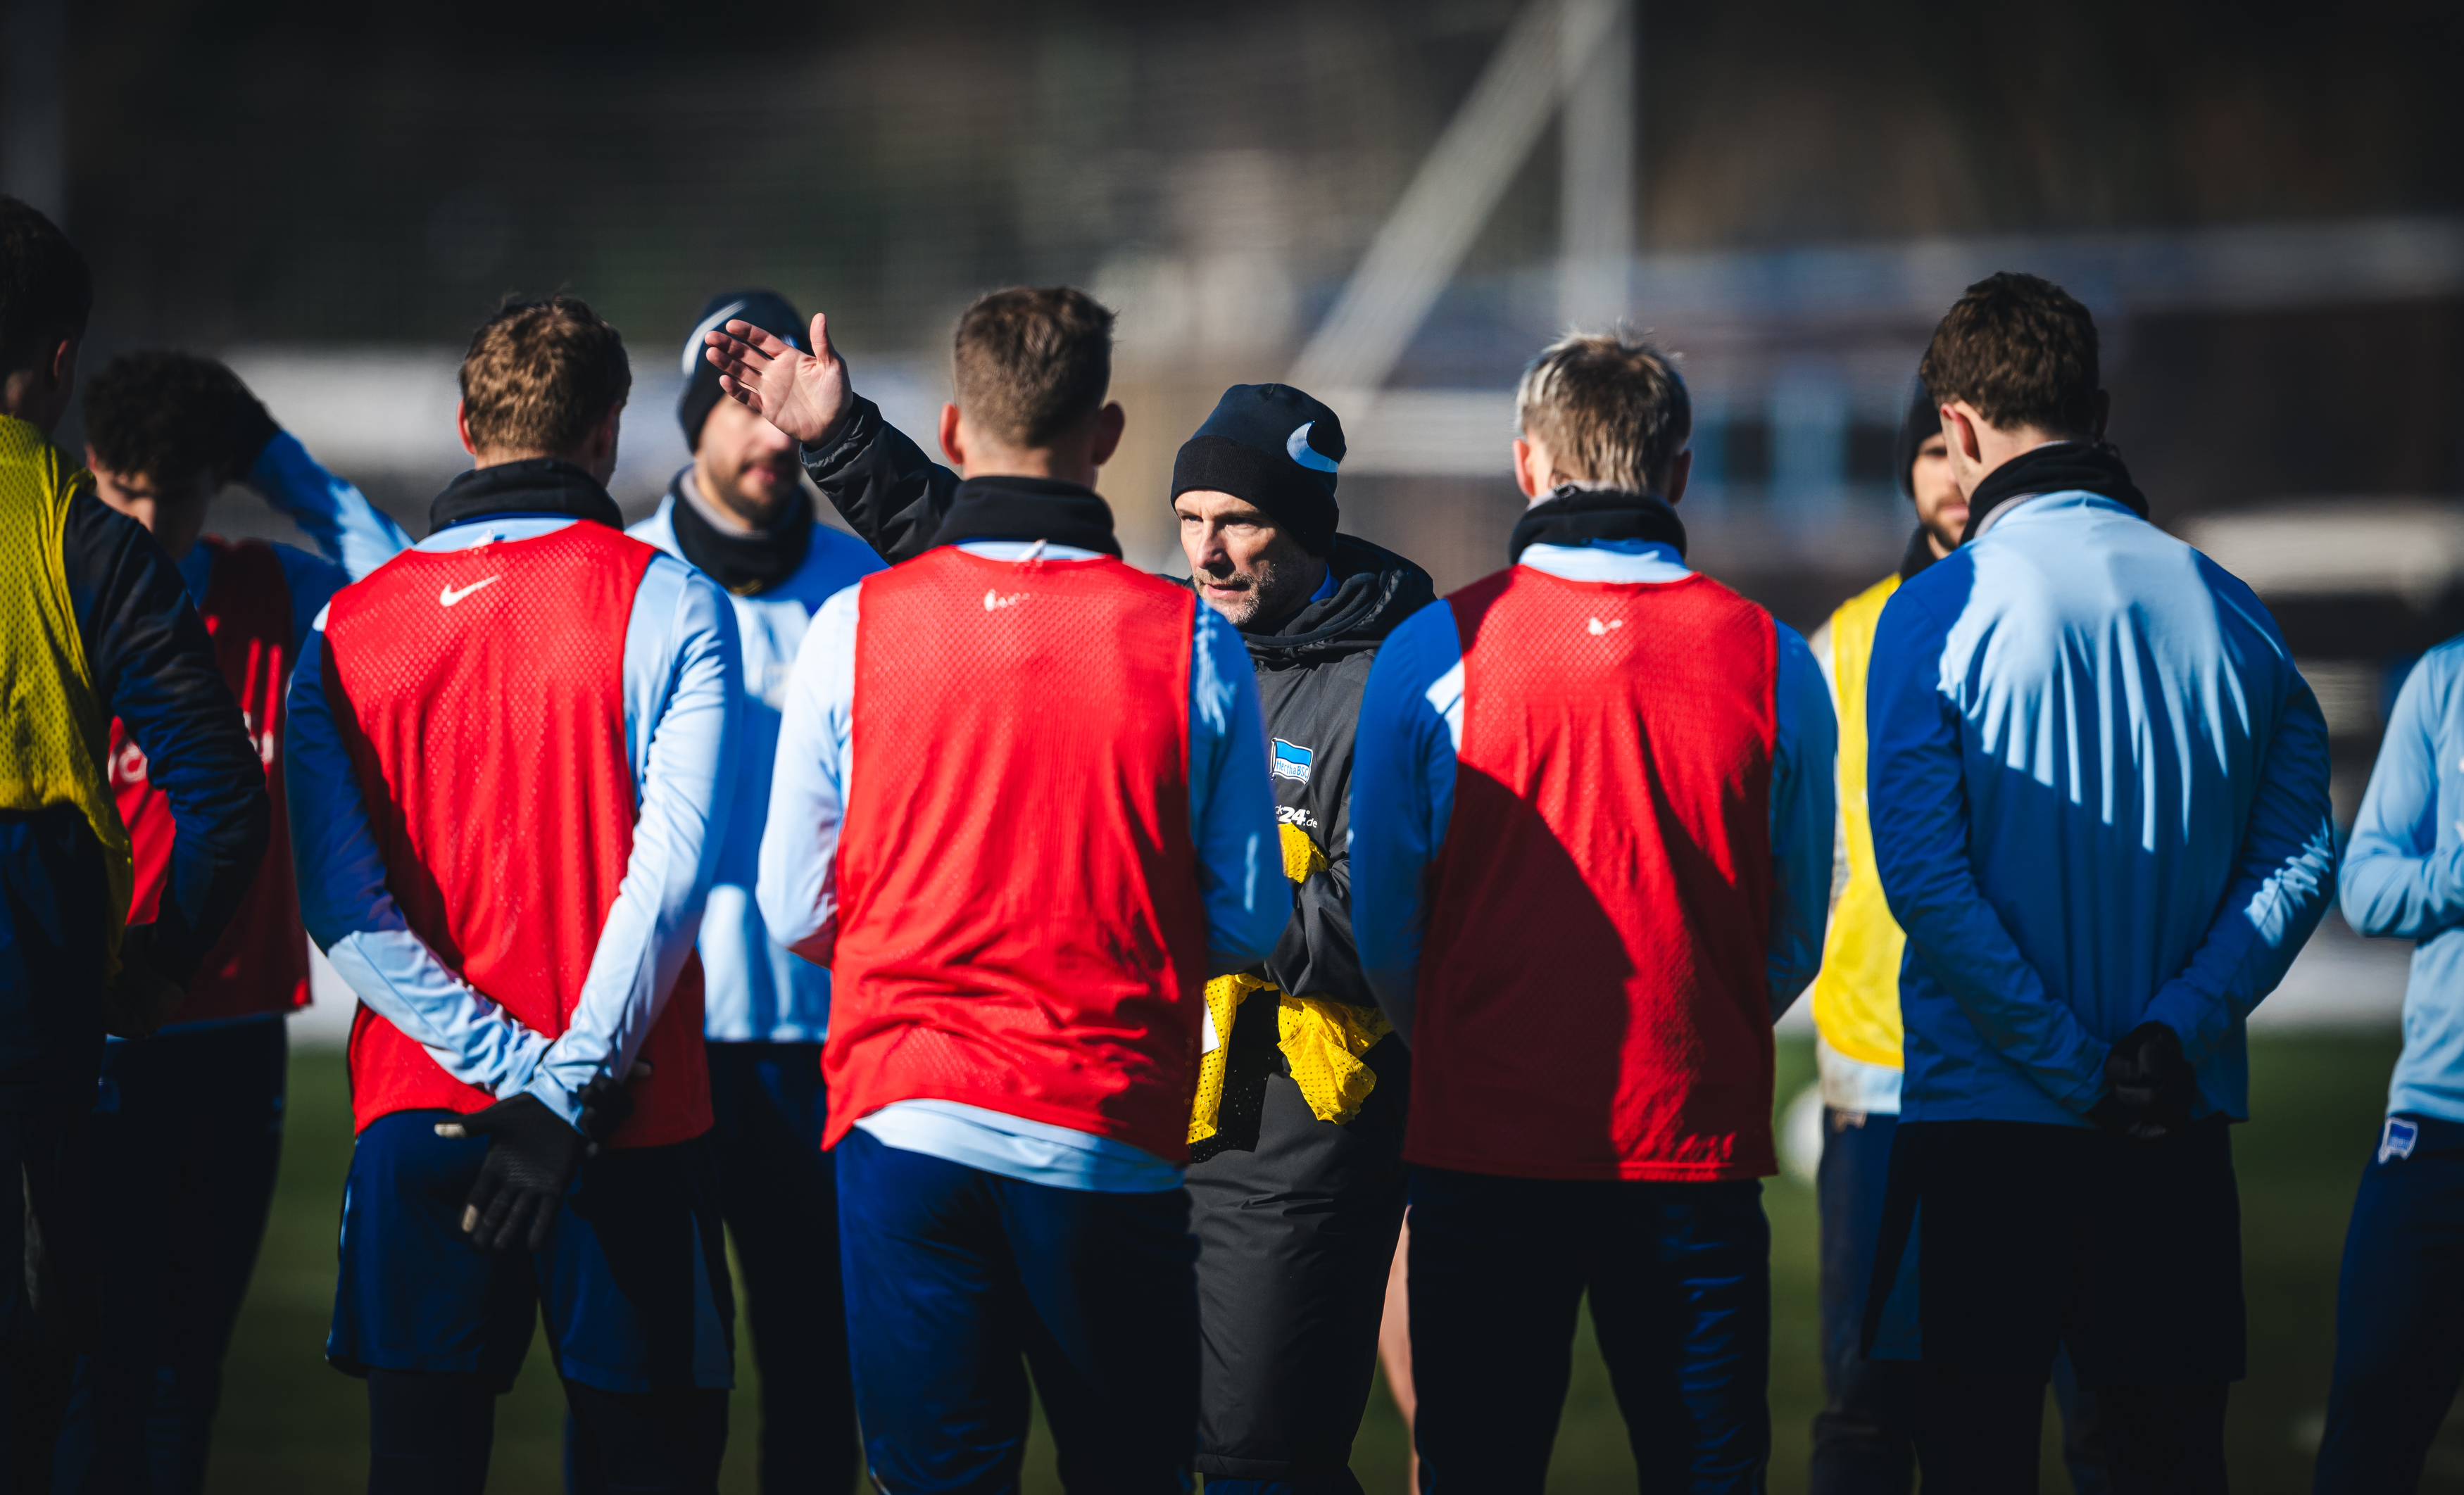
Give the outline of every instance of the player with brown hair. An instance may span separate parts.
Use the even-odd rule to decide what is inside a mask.
[[[2268,612],[2246,585],[2147,521],[2148,504],[2109,443],[2095,321],[2079,300],[2040,277],[2005,272],[1972,285],[1939,324],[1921,368],[1968,511],[1961,546],[1900,585],[1881,613],[1866,685],[1866,795],[1880,885],[1907,945],[1898,992],[1905,1060],[1882,1236],[1867,1294],[1865,1352],[1914,1362],[1912,1428],[1925,1495],[2034,1489],[2045,1379],[2059,1345],[2097,1401],[2114,1488],[2201,1495],[2225,1490],[2223,1430],[2228,1388],[2245,1365],[2238,1210],[2229,1126],[2249,1111],[2244,1020],[2282,977],[2332,897],[2336,856],[2324,718]]]
[[[1111,314],[1078,290],[1021,288],[984,296],[960,319],[940,444],[964,473],[921,553],[834,596],[814,619],[788,688],[758,891],[768,927],[799,953],[834,968],[833,1018],[825,1055],[858,1404],[874,1478],[900,1493],[1014,1488],[1027,1423],[1025,1360],[1052,1427],[1066,1484],[1134,1494],[1186,1490],[1198,1440],[1199,1328],[1185,1176],[1191,1096],[1206,1043],[1205,977],[1249,967],[1272,952],[1288,917],[1256,689],[1235,630],[1183,588],[1122,565],[1109,508],[1091,488],[1123,426],[1109,399]],[[730,382],[791,435],[810,427],[796,362],[774,387],[754,368],[785,360],[746,343],[741,322]]]
[[[495,1397],[509,1388],[542,1315],[574,1421],[575,1484],[685,1493],[711,1489],[724,1441],[733,1317],[718,1208],[694,934],[727,816],[740,691],[736,628],[722,591],[693,568],[627,535],[606,490],[630,376],[621,338],[576,297],[508,303],[479,327],[464,363],[458,426],[475,465],[435,499],[430,536],[334,598],[294,673],[287,746],[295,845],[305,924],[362,1001],[349,1047],[357,1140],[344,1201],[330,1362],[368,1380],[372,1492],[473,1492],[485,1485]]]
[[[1206,989],[1217,1043],[1202,1059],[1189,1135],[1201,1333],[1199,1472],[1224,1495],[1357,1490],[1349,1458],[1371,1387],[1380,1290],[1391,1265],[1406,1178],[1400,1154],[1409,1082],[1408,1056],[1380,1015],[1357,961],[1351,930],[1349,811],[1353,729],[1362,687],[1383,638],[1434,595],[1427,575],[1408,560],[1339,530],[1338,481],[1347,444],[1338,413],[1295,386],[1233,385],[1176,456],[1169,496],[1192,589],[1239,632],[1255,671],[1268,735],[1284,871],[1294,887],[1295,912],[1274,952],[1256,968],[1217,978]],[[780,413],[797,427],[807,473],[850,524],[897,561],[930,548],[961,485],[850,388],[847,366],[816,319],[810,354],[774,347],[761,378],[780,381],[786,405],[803,385],[816,399]]]

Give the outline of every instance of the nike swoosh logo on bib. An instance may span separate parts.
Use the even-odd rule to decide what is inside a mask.
[[[438,601],[441,606],[451,607],[477,590],[501,578],[498,576],[491,576],[458,589],[449,585],[440,590]]]

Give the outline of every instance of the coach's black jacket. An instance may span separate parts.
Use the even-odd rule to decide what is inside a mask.
[[[1295,914],[1265,975],[1286,992],[1333,998],[1375,1012],[1377,1008],[1359,967],[1349,913],[1348,789],[1359,703],[1375,648],[1401,621],[1435,598],[1431,578],[1409,561],[1353,537],[1337,535],[1329,561],[1337,586],[1333,596],[1308,605],[1272,635],[1243,635],[1255,665],[1267,733],[1306,754],[1308,779],[1290,777],[1293,754],[1274,781],[1282,819],[1306,832],[1325,855],[1327,867],[1297,888]],[[858,397],[827,444],[802,452],[807,473],[854,531],[893,565],[930,549],[957,495],[960,480],[884,420],[874,403]]]

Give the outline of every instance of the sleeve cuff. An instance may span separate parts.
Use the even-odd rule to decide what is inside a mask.
[[[540,1066],[536,1068],[525,1083],[508,1088],[503,1093],[503,1099],[517,1093],[526,1093],[534,1096],[568,1124],[579,1130],[582,1107],[576,1095],[559,1083],[547,1068]]]
[[[874,403],[861,396],[852,396],[851,407],[842,418],[837,429],[818,446],[798,445],[800,461],[809,472],[829,468],[840,464],[870,443],[882,423],[878,408]]]

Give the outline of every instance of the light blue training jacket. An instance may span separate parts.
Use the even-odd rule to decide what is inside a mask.
[[[1901,586],[1880,619],[1868,689],[1868,802],[1881,885],[1908,943],[1900,989],[1906,1044],[1903,1120],[2005,1120],[2078,1126],[2103,1089],[2102,1065],[2111,1044],[2148,1019],[2174,1028],[2199,1078],[2198,1112],[2247,1116],[2246,1015],[2279,980],[2332,897],[2335,862],[2324,719],[2271,617],[2244,583],[2108,497],[2062,491],[2011,500],[1981,536]]]
[[[710,1042],[818,1042],[826,1035],[831,990],[829,971],[798,957],[770,936],[755,899],[759,856],[788,678],[812,615],[833,595],[885,565],[863,540],[815,522],[803,561],[791,577],[756,596],[729,595],[741,649],[743,710],[737,726],[734,803],[696,943],[705,973],[705,1035]],[[651,516],[627,533],[684,561],[671,519],[679,483],[692,480],[688,467]]]
[[[2429,651],[2412,670],[2398,696],[2344,855],[2341,894],[2344,919],[2363,935],[2416,939],[2403,1015],[2404,1046],[2391,1081],[2387,1111],[2464,1123],[2464,634]]]

